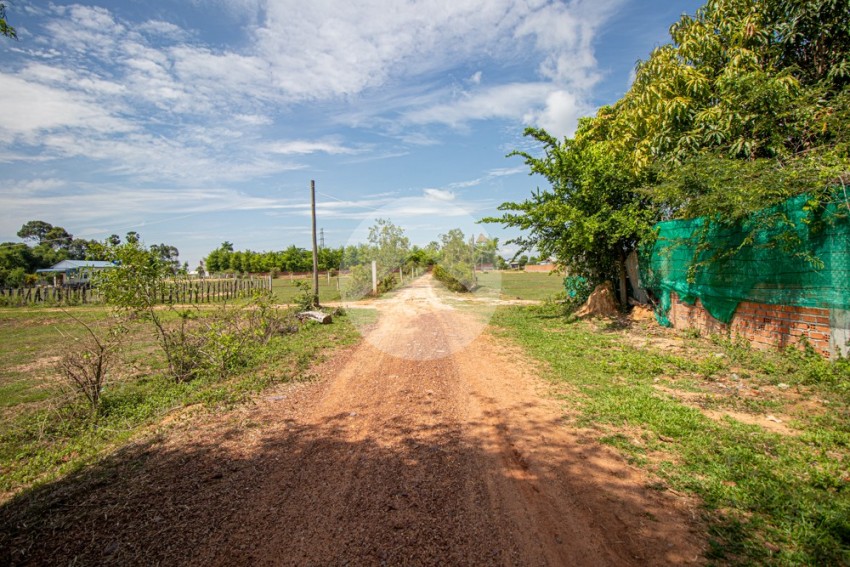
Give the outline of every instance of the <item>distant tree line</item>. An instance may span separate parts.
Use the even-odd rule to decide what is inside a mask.
[[[0,286],[15,287],[35,283],[38,279],[35,274],[36,270],[50,267],[63,260],[109,260],[108,249],[121,244],[121,238],[114,234],[103,241],[76,238],[64,228],[39,220],[33,220],[25,223],[16,235],[26,242],[10,242],[0,243]],[[149,247],[175,273],[181,270],[178,248],[164,243]],[[136,231],[126,233],[125,240],[132,243],[139,243],[140,237]]]
[[[346,269],[376,260],[380,265],[428,267],[440,261],[443,245],[435,240],[426,246],[410,245],[403,233],[402,229],[383,219],[378,219],[371,231],[369,243],[318,249],[318,266],[320,271]],[[231,242],[225,241],[203,259],[202,268],[206,273],[300,273],[312,271],[312,251],[292,245],[283,250],[258,252],[250,250],[237,251]],[[476,260],[479,264],[491,264],[502,268],[505,262],[498,254],[498,239],[481,239],[475,244]]]

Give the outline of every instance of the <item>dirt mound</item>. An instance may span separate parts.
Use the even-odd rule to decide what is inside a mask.
[[[609,280],[598,285],[590,295],[588,299],[575,314],[577,318],[600,317],[604,317],[613,318],[619,315],[615,298],[613,285]]]
[[[640,304],[634,305],[630,314],[630,318],[633,322],[650,321],[655,320],[655,314],[652,308],[647,305]]]

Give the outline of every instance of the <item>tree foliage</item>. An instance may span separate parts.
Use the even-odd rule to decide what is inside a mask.
[[[14,27],[8,24],[6,14],[6,6],[4,2],[0,2],[0,35],[13,39],[17,39],[17,33]]]
[[[474,243],[467,240],[463,232],[458,228],[450,230],[444,234],[440,235],[441,243],[439,260],[433,271],[435,277],[447,285],[450,290],[466,292],[471,291],[478,285],[474,270],[476,253]]]
[[[221,246],[211,252],[204,260],[205,269],[211,274],[225,272],[249,273],[282,272],[308,272],[312,270],[312,251],[292,245],[283,250],[277,251],[257,252],[250,250],[235,251],[232,243],[225,241]],[[319,269],[323,271],[338,269],[343,262],[344,249],[340,248],[320,248],[318,252],[319,258]]]
[[[737,223],[760,210],[803,192],[812,195],[808,206],[814,216],[834,195],[835,185],[847,185],[850,138],[850,3],[846,0],[710,0],[692,16],[685,15],[670,28],[672,43],[654,49],[647,60],[637,64],[635,81],[629,91],[615,104],[601,108],[595,117],[582,119],[574,138],[557,140],[539,128],[525,132],[542,144],[542,155],[520,152],[533,174],[541,174],[552,187],[536,191],[524,202],[502,204],[503,216],[484,220],[524,229],[524,236],[516,240],[524,250],[536,248],[545,255],[554,255],[574,273],[594,279],[622,276],[621,259],[651,234],[650,227],[660,219],[706,216],[719,223]],[[783,223],[785,219],[764,216],[751,225],[753,232]]]
[[[544,150],[544,157],[536,157],[526,152],[512,153],[524,158],[532,173],[542,175],[552,187],[534,191],[530,199],[520,203],[510,202],[502,204],[499,209],[506,212],[502,217],[486,218],[483,222],[498,222],[523,229],[526,235],[512,241],[520,244],[522,250],[537,249],[543,257],[555,256],[573,272],[595,280],[616,277],[619,265],[649,230],[656,216],[648,204],[648,198],[639,191],[641,178],[623,166],[621,156],[607,140],[597,141],[587,134],[587,129],[593,125],[593,120],[584,120],[575,139],[566,139],[560,142],[543,130],[530,128],[525,133],[540,142]]]
[[[372,250],[372,255],[370,259],[377,262],[379,271],[386,272],[394,271],[403,266],[408,256],[410,249],[409,239],[404,234],[404,230],[387,219],[376,219],[375,223],[369,230],[368,240]]]

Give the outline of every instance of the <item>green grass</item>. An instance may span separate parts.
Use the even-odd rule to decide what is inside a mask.
[[[80,335],[81,327],[58,308],[0,308],[0,408],[12,408],[49,399],[57,393],[57,385],[53,377],[55,373],[55,360],[67,342]],[[105,318],[108,313],[105,308],[74,307],[73,312],[76,316],[89,323]],[[2,416],[9,411],[0,412],[0,426],[4,425]]]
[[[549,299],[558,294],[564,292],[563,274],[532,273],[508,271],[493,271],[477,274],[479,285],[485,288],[495,289],[501,288],[501,299],[542,300]]]
[[[70,396],[53,366],[38,366],[40,375],[28,380],[4,364],[0,376],[0,492],[16,490],[51,480],[96,460],[105,452],[128,441],[144,426],[156,423],[171,411],[196,404],[211,408],[241,403],[271,384],[303,377],[307,368],[330,348],[356,341],[359,336],[353,324],[345,317],[336,317],[333,325],[303,324],[297,333],[275,337],[267,344],[253,348],[243,369],[223,380],[208,376],[178,384],[166,376],[163,357],[154,344],[149,328],[140,326],[136,328],[123,354],[122,372],[113,376],[103,392],[100,415],[96,423],[92,422],[86,405]],[[73,322],[60,311],[0,311],[0,360],[11,360],[20,365],[58,354],[62,335],[79,331]],[[107,309],[73,311],[91,322],[107,316]],[[45,382],[54,387],[44,387]]]
[[[665,485],[695,494],[703,500],[710,541],[708,560],[726,563],[791,565],[850,564],[850,364],[831,364],[815,357],[792,353],[783,355],[755,353],[738,344],[721,339],[697,341],[694,337],[681,337],[682,352],[670,353],[649,346],[638,348],[627,345],[624,332],[580,322],[569,323],[552,307],[500,309],[492,322],[550,368],[550,379],[567,390],[563,398],[578,424],[597,430],[599,439],[625,453],[634,463],[648,468]],[[712,420],[695,408],[657,389],[659,384],[675,389],[680,376],[687,389],[715,390],[733,375],[746,375],[747,387],[758,389],[782,382],[799,390],[801,398],[823,400],[823,413],[794,412],[797,435],[782,435],[732,419]],[[769,403],[769,409],[793,411],[792,401],[777,396]]]
[[[291,304],[295,302],[295,298],[300,292],[295,285],[295,281],[305,281],[312,286],[312,279],[297,278],[293,281],[287,275],[282,275],[272,281],[272,290],[277,302],[283,304]],[[320,273],[319,282],[319,296],[320,302],[340,301],[340,294],[337,288],[337,278],[332,277],[329,284],[326,275]],[[344,283],[344,276],[341,283]]]

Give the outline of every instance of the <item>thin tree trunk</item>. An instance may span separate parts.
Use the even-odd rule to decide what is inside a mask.
[[[627,274],[626,275],[625,257],[622,253],[618,261],[619,275],[619,297],[621,308],[625,308],[628,304],[626,280]]]

